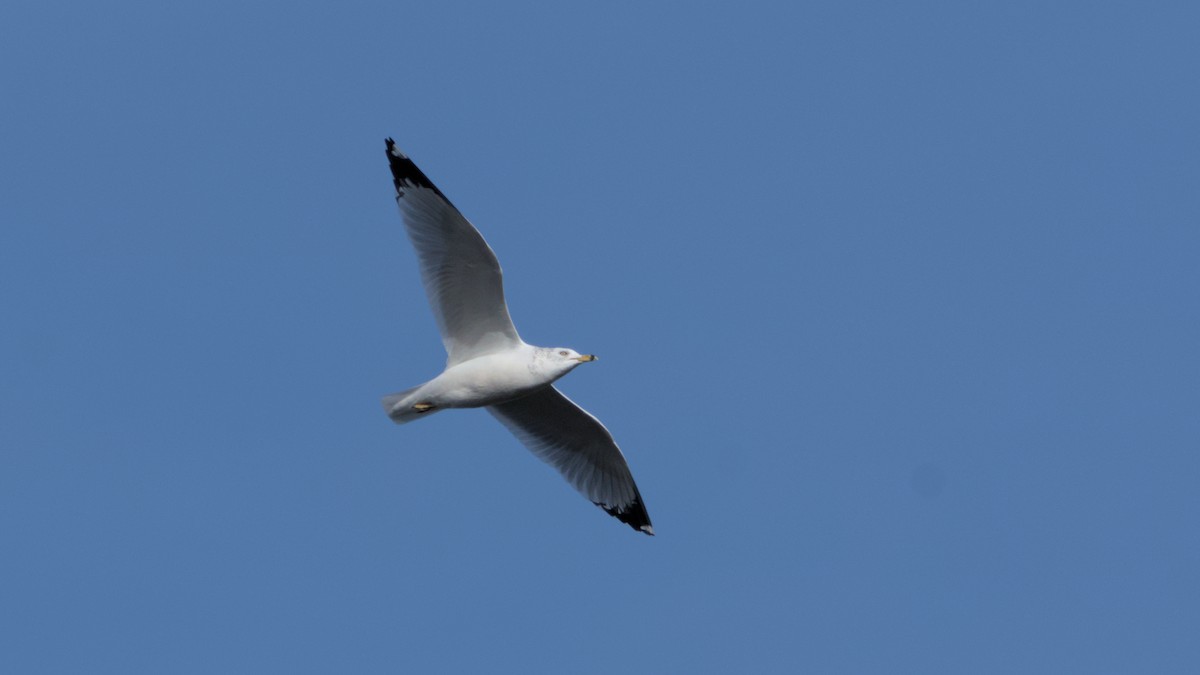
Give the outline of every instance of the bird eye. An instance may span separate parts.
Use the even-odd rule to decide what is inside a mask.
[[[560,351],[559,354],[561,356],[567,356],[569,352],[565,351]]]

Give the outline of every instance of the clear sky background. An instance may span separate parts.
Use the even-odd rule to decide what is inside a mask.
[[[1200,11],[1195,3],[1072,2],[600,3],[9,3],[0,8],[0,667],[12,673],[532,673],[1194,673],[1200,670],[1200,318]],[[586,502],[482,411],[452,411],[400,428],[383,416],[378,397],[435,376],[445,358],[394,203],[382,139],[391,135],[484,233],[504,264],[511,312],[525,340],[600,354],[560,384],[608,425],[629,458],[659,535],[643,537]]]

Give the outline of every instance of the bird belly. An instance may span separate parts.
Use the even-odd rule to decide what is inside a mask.
[[[506,354],[484,356],[450,367],[431,383],[426,397],[430,403],[443,408],[466,408],[487,406],[521,397],[553,381],[532,373],[526,360],[511,358]]]

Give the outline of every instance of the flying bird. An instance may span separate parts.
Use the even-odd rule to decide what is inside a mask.
[[[448,355],[444,371],[434,379],[413,388],[383,397],[384,409],[398,425],[451,408],[485,408],[538,457],[558,470],[573,487],[602,509],[637,530],[653,536],[653,526],[625,458],[604,425],[554,387],[553,383],[580,365],[598,358],[566,347],[535,347],[519,338],[505,303],[501,268],[493,251],[479,232],[414,163],[388,137],[386,148],[401,216],[418,257],[422,281]]]

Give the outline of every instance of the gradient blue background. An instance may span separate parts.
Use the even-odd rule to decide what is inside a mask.
[[[1192,673],[1200,671],[1200,413],[1200,44],[1195,3],[417,3],[4,3],[0,19],[0,670],[17,673],[512,672],[601,673]],[[598,353],[603,359],[564,379],[562,389],[605,421],[627,453],[659,535],[642,537],[590,505],[480,410],[448,413],[398,429],[382,414],[377,397],[434,376],[445,359],[394,204],[382,143],[390,134],[484,232],[505,266],[511,311],[526,340]]]

